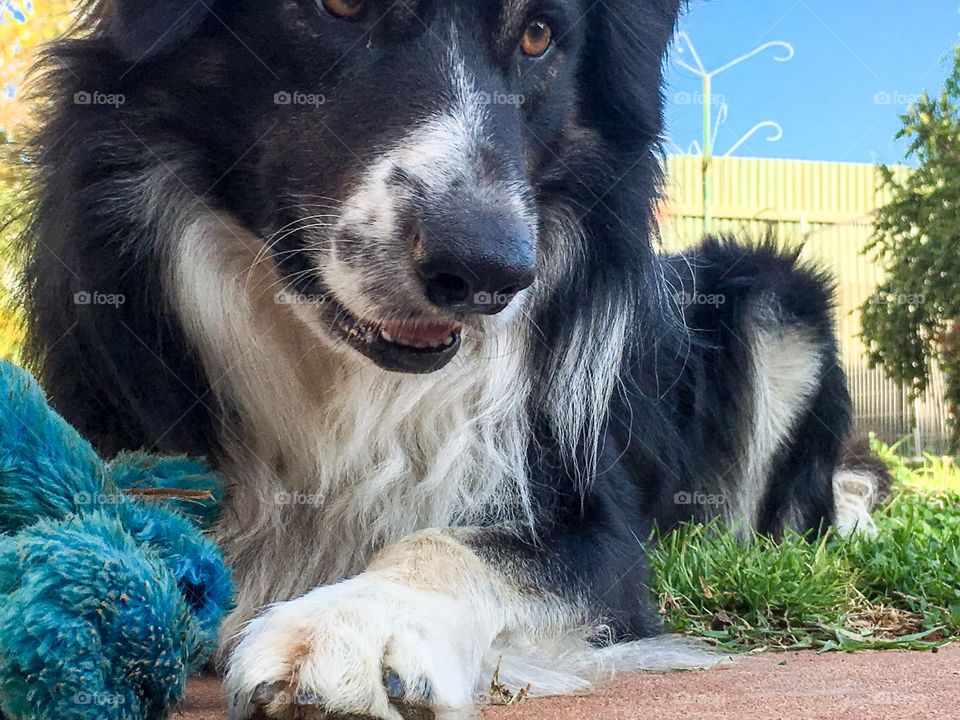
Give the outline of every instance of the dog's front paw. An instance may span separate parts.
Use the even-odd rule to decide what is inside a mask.
[[[415,589],[369,575],[363,575],[337,585],[320,588],[301,598],[273,606],[248,625],[229,661],[226,683],[233,720],[263,718],[316,720],[331,718],[372,718],[388,720],[449,720],[471,717],[483,655],[493,639],[489,629],[460,601],[439,593]]]

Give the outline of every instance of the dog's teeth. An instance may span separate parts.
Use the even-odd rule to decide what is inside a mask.
[[[448,348],[454,345],[457,337],[456,333],[452,333],[442,340],[430,341],[402,340],[395,337],[386,329],[382,329],[378,332],[383,341],[394,344],[413,349],[422,350],[435,350]]]
[[[452,334],[446,338],[430,345],[433,349],[447,348],[453,345],[455,341],[455,336]]]

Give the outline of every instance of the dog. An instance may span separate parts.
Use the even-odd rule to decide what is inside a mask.
[[[883,474],[866,464],[843,466],[852,410],[834,336],[830,279],[769,242],[745,246],[716,237],[680,257],[658,253],[655,216],[661,188],[662,66],[681,8],[680,0],[107,0],[85,4],[76,30],[50,48],[39,72],[44,118],[35,146],[34,209],[25,279],[30,331],[28,353],[57,409],[107,453],[136,448],[208,456],[228,480],[228,494],[216,533],[236,576],[238,600],[223,632],[221,653],[232,718],[468,716],[496,664],[504,677],[543,694],[578,689],[603,670],[701,663],[697,652],[663,638],[651,600],[644,546],[683,521],[721,519],[742,534],[824,533],[832,524],[847,532],[867,525]]]

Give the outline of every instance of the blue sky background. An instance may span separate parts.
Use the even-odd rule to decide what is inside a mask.
[[[783,140],[770,144],[763,132],[742,146],[735,155],[854,162],[901,162],[905,144],[893,142],[899,127],[898,117],[921,90],[938,91],[947,75],[952,48],[960,41],[960,0],[690,0],[690,9],[680,28],[688,33],[708,71],[765,42],[784,39],[796,48],[796,57],[788,63],[776,63],[770,50],[723,74],[714,81],[714,92],[729,103],[729,120],[718,132],[716,151],[722,155],[757,122],[773,119],[783,127]],[[671,64],[668,74],[668,136],[684,151],[701,136],[700,79]]]

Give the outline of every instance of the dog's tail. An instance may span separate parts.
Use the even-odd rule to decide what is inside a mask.
[[[840,534],[845,536],[858,532],[874,534],[878,531],[872,516],[875,510],[889,500],[893,479],[887,464],[872,450],[868,441],[863,439],[848,442],[844,448],[840,464],[836,470],[833,479],[835,503],[835,526]]]
[[[494,678],[489,691],[494,695],[506,693],[513,696],[519,691],[534,697],[574,694],[586,690],[623,672],[692,670],[709,668],[733,661],[728,655],[719,653],[702,641],[677,635],[662,635],[646,639],[600,647],[587,642],[579,632],[553,640],[543,639],[528,645],[514,638],[508,643],[498,643],[486,658],[484,678]],[[487,687],[479,688],[480,695],[487,695]]]

